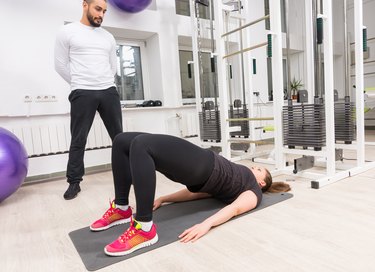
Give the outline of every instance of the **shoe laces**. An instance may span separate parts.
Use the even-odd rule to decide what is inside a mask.
[[[123,243],[124,243],[137,233],[137,230],[132,226],[128,228],[119,238],[119,240]]]
[[[141,228],[141,226],[138,222],[134,220],[133,222],[133,219],[130,226],[119,238],[119,240],[123,243],[125,243],[127,240],[131,239],[132,236],[136,235]]]
[[[114,201],[109,200],[111,201],[109,201],[110,207],[105,213],[103,216],[104,220],[105,219],[112,215],[115,211],[116,207]]]

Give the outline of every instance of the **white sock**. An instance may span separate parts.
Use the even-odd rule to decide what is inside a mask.
[[[129,206],[127,205],[120,205],[116,204],[116,208],[118,208],[124,211],[128,210]]]
[[[146,222],[138,221],[137,222],[141,224],[141,227],[143,231],[148,232],[151,230],[153,223],[153,221]]]

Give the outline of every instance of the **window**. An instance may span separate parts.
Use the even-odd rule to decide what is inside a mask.
[[[176,12],[176,14],[187,16],[190,16],[190,7],[189,0],[175,0]],[[209,7],[206,6],[202,4],[199,4],[199,17],[203,19],[209,19],[210,17],[210,12]],[[200,1],[204,3],[208,1]],[[212,0],[210,1],[213,2]]]
[[[189,66],[189,61],[190,63],[193,59],[193,55],[191,51],[183,51],[179,50],[180,70],[181,84],[182,94],[182,98],[184,99],[195,98],[195,94],[194,77],[193,63],[190,64],[190,68],[188,66]],[[189,68],[190,72],[189,74]]]
[[[190,65],[191,69],[191,74],[189,78],[188,66],[189,62],[193,62],[193,55],[192,51],[180,50],[179,52],[181,81],[182,97],[184,99],[184,103],[192,102],[187,99],[195,98],[195,93],[194,76],[198,76],[198,72],[194,71],[193,64]],[[216,73],[211,72],[211,54],[207,52],[202,52],[202,71],[203,73],[201,79],[200,77],[201,88],[200,92],[202,97],[207,98],[211,98],[218,97],[218,94],[215,95],[215,89],[218,90],[217,86]],[[217,71],[217,69],[214,70]]]
[[[118,44],[116,49],[117,59],[117,73],[115,77],[115,82],[117,86],[118,91],[120,95],[120,100],[144,100],[144,91],[142,70],[141,57],[141,48],[138,46],[126,45]]]
[[[285,0],[280,0],[281,14],[281,30],[284,34],[286,31],[286,5]],[[269,6],[269,1],[271,0],[264,0],[264,4],[265,14],[266,15],[270,13]],[[265,26],[266,30],[270,30],[270,19],[266,19],[265,22]]]
[[[175,0],[176,12],[176,14],[187,16],[190,16],[190,11],[189,0]]]

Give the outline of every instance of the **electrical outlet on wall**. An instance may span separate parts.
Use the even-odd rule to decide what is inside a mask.
[[[27,103],[31,103],[33,100],[31,95],[25,95],[24,98],[24,102]]]
[[[35,102],[44,102],[44,95],[36,95],[35,98]]]
[[[56,95],[49,95],[49,101],[52,102],[57,102],[58,100]]]
[[[42,94],[40,95],[36,95],[35,98],[35,102],[54,102],[58,101],[58,100],[56,95],[52,95]]]

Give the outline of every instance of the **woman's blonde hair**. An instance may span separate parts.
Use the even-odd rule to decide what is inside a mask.
[[[262,192],[276,193],[283,192],[287,192],[291,190],[291,189],[290,185],[284,182],[273,182],[272,180],[272,176],[268,169],[266,169],[266,175],[264,180],[266,184],[262,189]]]

